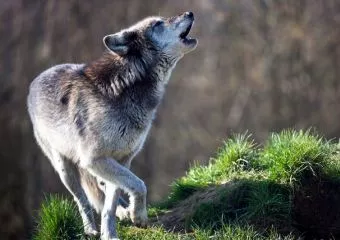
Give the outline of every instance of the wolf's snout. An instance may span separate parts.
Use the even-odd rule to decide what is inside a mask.
[[[181,32],[180,31],[179,37],[181,41],[187,49],[193,50],[197,45],[197,39],[191,38],[189,35],[190,32],[194,22],[194,14],[190,11],[188,11],[179,16],[177,25]]]
[[[189,11],[190,12],[186,12],[185,11],[184,16],[192,19],[194,18],[194,16],[193,12]]]

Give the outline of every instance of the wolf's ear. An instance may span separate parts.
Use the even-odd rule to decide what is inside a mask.
[[[108,35],[103,38],[103,42],[107,49],[121,56],[124,55],[126,55],[128,51],[128,42],[123,33],[119,32],[114,34]]]

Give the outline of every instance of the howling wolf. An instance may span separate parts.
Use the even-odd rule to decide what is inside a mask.
[[[173,17],[149,17],[124,30],[104,37],[103,42],[107,49],[100,58],[86,64],[64,64],[55,66],[43,72],[31,83],[27,102],[29,114],[33,125],[34,134],[37,142],[58,173],[63,183],[73,196],[79,208],[83,221],[85,233],[91,235],[99,234],[94,220],[93,209],[101,214],[101,240],[116,239],[115,214],[120,218],[130,218],[133,223],[140,226],[147,226],[146,197],[147,190],[144,182],[129,170],[132,159],[141,149],[152,124],[157,108],[163,96],[165,87],[176,64],[185,54],[195,49],[198,40],[187,37],[195,19],[192,11]],[[120,197],[122,191],[129,195],[129,205]]]

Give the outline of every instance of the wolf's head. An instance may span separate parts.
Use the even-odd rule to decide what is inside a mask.
[[[192,12],[186,12],[177,16],[168,18],[160,17],[150,17],[143,20],[132,26],[117,33],[105,36],[103,40],[105,46],[111,51],[123,57],[155,57],[155,55],[167,57],[173,60],[178,60],[185,54],[195,49],[197,45],[197,40],[189,37],[188,35],[194,22],[194,16]]]

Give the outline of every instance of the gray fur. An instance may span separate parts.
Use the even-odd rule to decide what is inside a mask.
[[[143,226],[147,225],[146,198],[147,189],[144,182],[129,170],[132,159],[141,150],[152,123],[158,106],[163,96],[165,86],[176,63],[183,55],[196,47],[197,41],[193,39],[188,39],[180,33],[188,32],[193,21],[193,15],[187,13],[171,18],[151,17],[115,34],[106,36],[103,41],[108,50],[101,58],[87,64],[66,64],[54,66],[39,75],[31,84],[28,99],[28,109],[37,142],[56,170],[65,186],[70,191],[78,205],[83,220],[85,232],[92,235],[98,234],[92,211],[94,209],[101,214],[101,239],[117,239],[114,211],[119,218],[129,217],[135,224]],[[129,207],[118,205],[121,190],[130,195]]]

